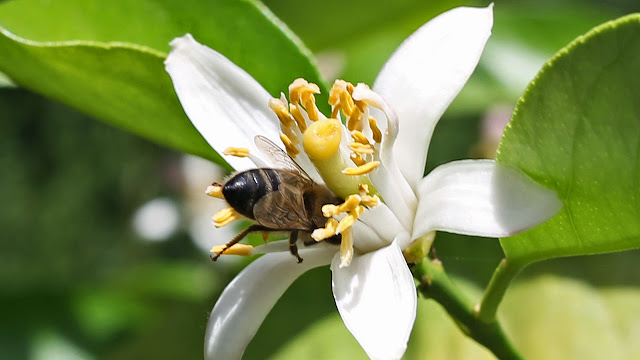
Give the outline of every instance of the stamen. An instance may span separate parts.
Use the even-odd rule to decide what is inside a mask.
[[[380,130],[377,125],[377,121],[373,117],[369,117],[368,122],[369,122],[369,126],[371,129],[373,133],[373,138],[375,142],[380,143],[381,143],[382,138],[382,134]]]
[[[361,199],[359,195],[352,195],[348,196],[342,204],[338,205],[339,212],[346,212],[355,210],[360,202]]]
[[[238,243],[233,245],[230,247],[226,248],[226,245],[216,245],[211,248],[210,252],[214,253],[218,255],[224,251],[223,255],[232,255],[251,256],[253,253],[253,246],[249,245],[243,244]]]
[[[309,83],[305,79],[298,78],[289,86],[290,98],[290,102],[295,105],[302,104],[307,112],[309,117],[313,121],[319,120],[319,111],[316,106],[314,94],[320,94],[320,89],[317,84]]]
[[[342,204],[336,205],[331,204],[327,204],[322,207],[323,216],[329,218],[329,217],[354,210],[360,203],[360,195],[349,195]]]
[[[374,149],[372,145],[368,144],[364,144],[357,142],[353,142],[348,145],[351,151],[352,150],[354,153],[359,154],[367,154],[371,155],[374,154]]]
[[[342,91],[339,95],[340,103],[342,110],[346,116],[351,116],[351,115],[356,107],[351,96],[348,92],[344,91]]]
[[[380,202],[380,198],[376,195],[371,196],[369,195],[362,195],[361,198],[361,202],[368,207],[373,207],[377,206]]]
[[[350,155],[350,159],[353,161],[356,166],[361,166],[365,164],[366,164],[366,160],[361,157],[361,155],[355,153],[351,153]]]
[[[340,221],[336,230],[336,234],[342,233],[347,229],[352,227],[352,226],[358,218],[365,210],[364,206],[358,205],[351,211]]]
[[[219,211],[214,215],[213,215],[212,219],[216,228],[222,227],[243,216],[240,214],[231,207],[227,207]]]
[[[356,131],[354,130],[360,131],[364,128],[363,123],[361,120],[363,113],[358,107],[354,106],[353,110],[349,116],[347,120],[347,128],[351,131]]]
[[[269,99],[268,107],[275,113],[283,126],[288,127],[292,126],[294,122],[290,115],[286,105],[281,100],[276,98]]]
[[[223,185],[216,183],[211,184],[213,185],[208,186],[206,190],[205,189],[205,194],[209,196],[221,199],[224,199],[222,192]]]
[[[372,171],[380,165],[380,161],[373,161],[365,164],[357,167],[358,168],[345,168],[342,172],[343,174],[348,175],[363,175],[368,173]]]
[[[303,132],[307,129],[306,121],[300,110],[298,106],[293,104],[290,104],[289,109],[290,107],[290,112],[297,124],[299,129]]]
[[[339,267],[342,268],[349,266],[353,258],[354,251],[353,244],[353,239],[352,228],[347,228],[342,234],[342,238],[340,246],[340,259],[341,261]]]
[[[332,218],[329,218],[326,223],[324,228],[320,228],[316,229],[312,232],[311,236],[317,243],[332,236],[336,234],[336,230],[338,225],[338,221]]]
[[[300,151],[297,147],[289,137],[283,133],[280,133],[280,138],[282,142],[285,146],[286,152],[287,150],[288,155],[294,158]]]
[[[341,109],[341,105],[339,104],[335,106],[334,106],[331,114],[331,118],[339,119],[339,112]]]
[[[245,148],[230,147],[224,150],[225,155],[240,157],[247,157],[251,154],[249,154],[249,150]]]
[[[307,98],[303,98],[303,104],[308,114],[309,118],[313,121],[317,121],[319,118],[319,111],[315,104],[315,98],[314,96],[310,94],[311,95]]]
[[[368,184],[359,184],[358,186],[359,192],[361,195],[362,197],[362,194],[367,194],[369,193],[369,189]]]
[[[289,98],[291,103],[297,104],[300,102],[301,94],[301,90],[306,86],[309,84],[305,79],[301,78],[296,78],[289,86]]]
[[[351,135],[354,141],[361,144],[368,145],[370,144],[369,140],[367,138],[361,131],[355,130],[351,132]]]

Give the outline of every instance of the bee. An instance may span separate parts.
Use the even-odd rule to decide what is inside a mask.
[[[303,244],[310,245],[317,243],[310,236],[315,229],[324,227],[326,221],[321,208],[326,204],[338,205],[344,201],[325,186],[317,183],[285,152],[264,136],[256,136],[254,140],[257,147],[277,168],[258,168],[239,172],[227,180],[223,185],[213,183],[222,187],[222,194],[229,206],[242,215],[257,222],[236,235],[220,252],[211,258],[214,262],[229,248],[240,241],[251,232],[275,232],[286,231],[290,232],[289,243],[289,250],[299,263],[303,261],[298,252],[297,242],[299,235],[303,235]],[[340,244],[341,235],[337,234],[324,240],[334,244]]]

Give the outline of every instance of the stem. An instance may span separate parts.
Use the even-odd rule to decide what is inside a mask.
[[[455,285],[446,274],[439,260],[431,260],[426,258],[412,269],[414,277],[420,282],[418,289],[425,297],[429,297],[441,304],[451,317],[455,319],[458,326],[462,332],[491,351],[498,359],[524,359],[507,338],[500,325],[495,319],[490,322],[483,322],[477,318],[473,302],[461,291]]]
[[[525,263],[510,261],[504,258],[496,269],[486,289],[482,299],[476,308],[477,312],[476,316],[482,321],[487,323],[495,321],[498,307],[509,285],[513,279],[526,265]]]

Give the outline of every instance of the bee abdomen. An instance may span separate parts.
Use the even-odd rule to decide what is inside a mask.
[[[222,189],[223,196],[229,205],[241,214],[251,219],[255,219],[253,212],[254,205],[264,196],[269,193],[278,190],[281,180],[277,171],[272,169],[251,169],[235,175],[225,183]]]

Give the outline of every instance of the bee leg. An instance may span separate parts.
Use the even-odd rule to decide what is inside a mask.
[[[257,224],[253,224],[238,234],[230,241],[229,241],[221,251],[215,255],[213,255],[210,257],[212,261],[216,261],[226,250],[240,241],[251,232],[260,231],[270,231],[271,229],[261,225]]]
[[[291,233],[289,241],[289,249],[292,255],[293,255],[297,258],[297,262],[300,263],[304,260],[299,256],[298,249],[298,248],[296,244],[298,237],[298,230],[292,230]]]

